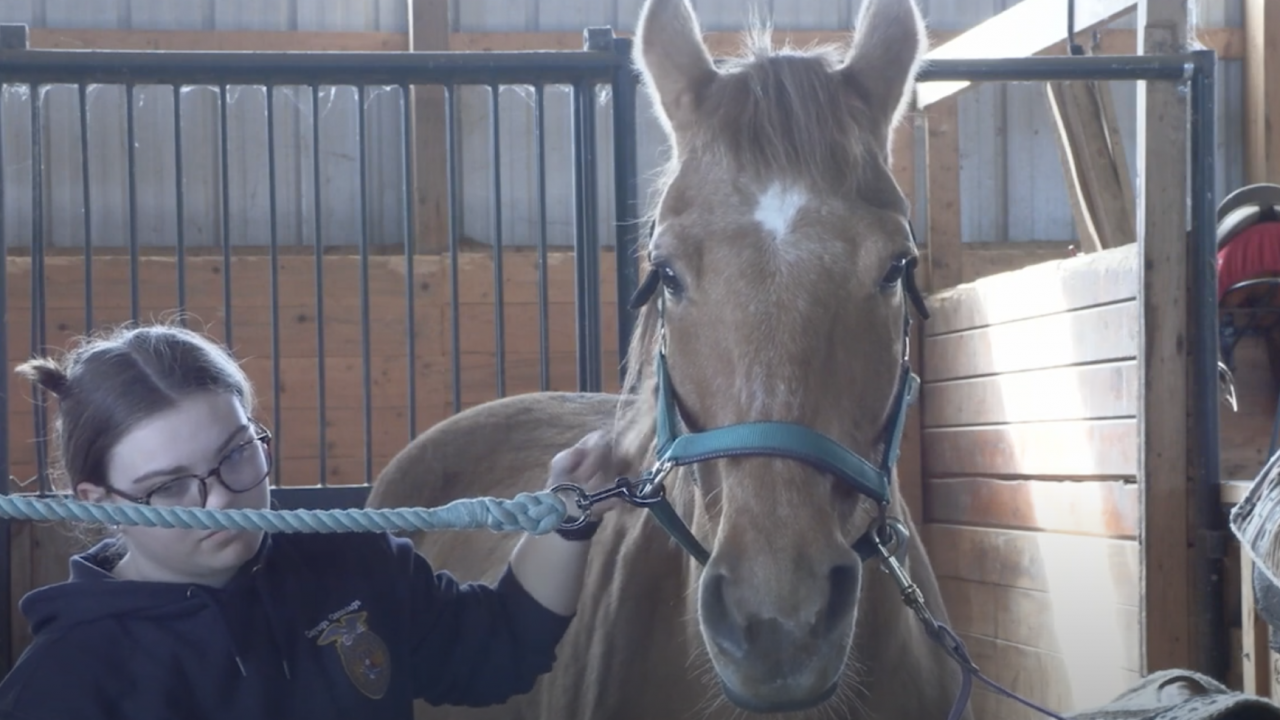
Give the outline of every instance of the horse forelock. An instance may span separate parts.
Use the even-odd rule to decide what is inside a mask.
[[[868,171],[884,164],[886,138],[849,77],[834,72],[843,58],[839,47],[826,45],[801,50],[787,46],[774,49],[768,29],[758,29],[749,32],[746,53],[723,61],[719,78],[707,88],[698,121],[687,141],[691,148],[719,155],[738,172],[758,182],[786,181],[841,193],[866,183]]]

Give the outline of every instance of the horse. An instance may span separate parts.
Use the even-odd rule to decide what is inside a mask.
[[[552,456],[597,428],[612,433],[618,474],[633,488],[632,502],[605,518],[592,546],[582,599],[553,669],[530,692],[496,708],[421,708],[419,717],[638,720],[736,717],[745,713],[822,717],[944,719],[961,689],[961,672],[922,619],[948,622],[935,575],[895,481],[903,422],[918,383],[907,358],[912,314],[928,317],[914,274],[918,258],[906,198],[890,173],[890,144],[929,42],[915,0],[864,0],[848,47],[773,48],[767,27],[752,27],[739,57],[713,61],[689,0],[646,0],[639,15],[633,59],[671,146],[631,307],[638,313],[621,394],[556,392],[521,394],[473,407],[442,421],[412,440],[378,475],[366,507],[438,506],[462,497],[507,496],[543,488]],[[496,580],[518,539],[512,534],[433,531],[414,535],[415,547],[435,565],[464,580]]]

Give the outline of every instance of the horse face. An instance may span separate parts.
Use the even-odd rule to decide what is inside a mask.
[[[717,68],[711,60],[687,0],[649,0],[642,11],[637,38],[637,59],[674,150],[647,260],[663,283],[640,321],[632,366],[652,364],[652,353],[664,342],[669,376],[683,419],[693,431],[762,420],[795,422],[825,434],[874,464],[882,457],[885,425],[894,412],[904,348],[904,262],[914,254],[905,199],[888,172],[888,139],[925,48],[921,17],[912,0],[865,0],[852,47],[846,52],[771,52],[767,36],[749,56]],[[670,481],[671,493],[712,553],[699,584],[697,621],[713,668],[728,699],[747,710],[774,712],[812,707],[832,696],[847,676],[862,585],[862,566],[850,546],[873,522],[880,508],[839,480],[794,460],[747,456],[706,462]]]

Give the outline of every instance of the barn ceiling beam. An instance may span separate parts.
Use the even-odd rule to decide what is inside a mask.
[[[1067,40],[1068,0],[1023,0],[1017,4],[937,47],[926,55],[926,61],[949,59],[995,59],[1033,56]],[[1084,33],[1133,11],[1137,4],[1134,0],[1075,0],[1075,26],[1077,34]],[[965,81],[920,83],[916,91],[918,107],[924,109],[959,92],[971,84]]]

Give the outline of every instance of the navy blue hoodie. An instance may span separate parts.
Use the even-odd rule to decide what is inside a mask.
[[[509,568],[495,585],[460,584],[448,573],[436,573],[407,540],[384,534],[285,534],[266,537],[258,552],[225,587],[116,580],[109,574],[111,539],[70,560],[70,580],[30,592],[19,606],[32,625],[33,642],[0,686],[0,717],[9,720],[281,720],[285,719],[410,720],[414,697],[436,704],[488,706],[529,691],[539,676],[551,670],[557,646],[571,620],[544,608],[523,589]]]

